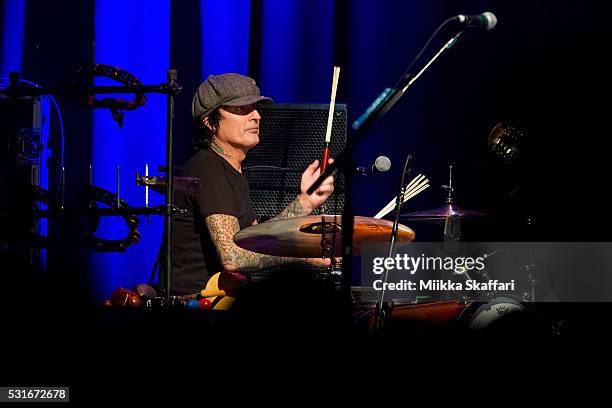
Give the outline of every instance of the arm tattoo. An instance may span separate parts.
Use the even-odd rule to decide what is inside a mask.
[[[238,247],[233,241],[233,237],[240,229],[238,219],[234,216],[219,214],[214,214],[209,216],[205,219],[211,238],[216,248],[221,263],[226,270],[236,270],[247,271],[258,270],[264,268],[289,262],[296,262],[299,260],[294,258],[272,256],[255,253]]]
[[[298,217],[308,215],[310,214],[311,210],[304,208],[300,202],[299,197],[296,197],[281,213],[273,218],[274,220],[280,219],[284,219]]]

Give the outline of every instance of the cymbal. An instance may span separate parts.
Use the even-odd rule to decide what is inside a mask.
[[[401,214],[400,218],[404,220],[438,221],[442,221],[451,216],[456,216],[462,218],[469,218],[486,216],[486,214],[478,211],[462,209],[453,204],[447,204],[447,205],[434,209],[430,210],[415,212]]]
[[[325,225],[325,237],[333,251],[334,256],[342,256],[342,217],[338,215],[312,215],[308,216],[269,221],[246,228],[234,235],[234,242],[240,247],[255,252],[269,255],[305,258],[314,258],[322,256],[322,239],[323,225]],[[355,255],[359,255],[362,244],[368,242],[388,242],[393,223],[387,220],[359,216],[355,216],[353,238]],[[399,225],[397,242],[411,242],[416,234],[409,228],[401,224]]]

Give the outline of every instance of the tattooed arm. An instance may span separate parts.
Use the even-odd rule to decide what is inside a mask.
[[[280,219],[298,217],[308,215],[316,208],[323,204],[334,191],[333,176],[328,177],[313,194],[309,195],[306,192],[318,177],[320,173],[318,160],[315,160],[305,171],[302,175],[300,189],[300,194],[277,216],[272,219]],[[331,158],[329,163],[334,162]]]
[[[291,218],[309,215],[313,209],[308,199],[301,194],[289,204],[281,213],[271,219],[282,219]]]
[[[259,270],[268,267],[285,263],[305,261],[320,266],[326,266],[330,262],[318,258],[306,259],[272,256],[255,253],[238,247],[233,241],[233,237],[240,229],[238,220],[235,216],[220,214],[212,214],[205,219],[208,230],[213,241],[223,268],[228,271],[240,270],[245,271]],[[310,195],[305,193],[319,175],[318,161],[314,161],[303,174],[300,187],[301,193],[274,219],[292,218],[307,215],[320,205],[332,194],[334,189],[332,176],[326,179],[314,193]]]
[[[222,214],[214,214],[205,218],[206,224],[223,268],[227,271],[250,271],[257,270],[284,263],[300,261],[295,258],[279,257],[260,254],[243,249],[237,246],[233,241],[233,237],[240,229],[238,219],[234,216]]]

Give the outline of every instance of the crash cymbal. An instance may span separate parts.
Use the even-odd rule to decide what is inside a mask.
[[[324,229],[330,246],[334,249],[334,256],[341,256],[342,250],[342,217],[338,215],[314,215],[269,221],[246,228],[234,235],[234,242],[240,247],[255,252],[269,255],[305,258],[314,258],[322,256],[322,233]],[[358,256],[362,244],[368,242],[388,242],[393,223],[387,220],[359,216],[355,216],[354,223],[354,253]],[[416,234],[409,228],[400,224],[399,226],[397,242],[411,242]]]
[[[456,216],[462,218],[482,217],[487,214],[478,211],[462,209],[453,204],[447,204],[447,205],[434,209],[430,210],[415,212],[401,214],[400,218],[404,220],[438,221],[442,221],[451,216]]]

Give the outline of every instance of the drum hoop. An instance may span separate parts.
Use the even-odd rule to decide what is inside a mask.
[[[482,313],[483,307],[497,305],[495,304],[508,303],[521,307],[521,311],[531,313],[535,312],[528,302],[515,295],[507,294],[495,294],[497,295],[492,295],[482,300],[470,302],[462,312],[461,312],[456,321],[456,325],[460,326],[469,327],[469,324],[473,322],[476,317]]]

